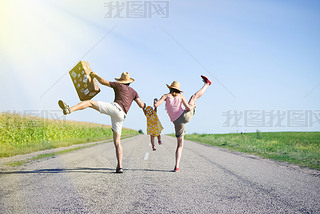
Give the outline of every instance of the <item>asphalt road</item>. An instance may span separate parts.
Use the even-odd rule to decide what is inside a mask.
[[[103,144],[57,156],[32,162],[18,167],[8,167],[0,169],[0,213],[229,213],[320,213],[320,171],[303,169],[293,166],[238,153],[233,153],[217,148],[186,141],[181,162],[181,172],[171,172],[174,166],[175,138],[163,136],[163,145],[157,147],[157,151],[153,152],[149,144],[149,137],[144,135],[122,140],[124,152],[124,174],[118,174],[114,173],[116,165],[114,147],[112,143]]]

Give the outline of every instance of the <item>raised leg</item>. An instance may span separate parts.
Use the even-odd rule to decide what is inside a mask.
[[[76,111],[85,109],[89,107],[94,109],[98,111],[99,111],[99,109],[98,102],[96,101],[86,100],[88,101],[83,101],[72,107],[70,107],[70,113]]]
[[[196,100],[200,98],[204,93],[208,87],[209,85],[209,83],[204,83],[203,87],[193,95],[191,97],[188,103],[190,105],[195,105]]]

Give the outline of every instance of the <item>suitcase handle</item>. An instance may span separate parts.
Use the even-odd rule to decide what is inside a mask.
[[[91,71],[89,75],[92,79],[95,77],[92,76],[94,72]]]

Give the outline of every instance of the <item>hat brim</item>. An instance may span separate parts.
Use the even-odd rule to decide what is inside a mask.
[[[183,92],[183,91],[175,87],[170,86],[167,84],[166,84],[169,89],[173,89],[177,90],[181,92]]]
[[[131,83],[135,81],[133,78],[131,78],[128,80],[124,80],[119,77],[120,78],[115,78],[115,80],[119,83],[121,83],[126,84]]]

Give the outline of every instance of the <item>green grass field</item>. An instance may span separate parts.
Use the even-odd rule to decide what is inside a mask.
[[[62,147],[89,142],[111,139],[112,137],[112,133],[111,126],[91,123],[80,122],[60,120],[53,120],[29,116],[22,116],[18,114],[0,113],[0,158],[12,156],[20,154],[24,154],[47,149]],[[138,131],[124,128],[122,131],[122,136],[135,135],[139,134]]]
[[[0,158],[29,153],[41,150],[67,146],[89,142],[112,139],[112,131],[110,126],[98,124],[81,122],[53,120],[29,116],[23,116],[16,114],[0,113]],[[235,134],[198,134],[186,135],[185,139],[230,149],[230,150],[243,152],[260,156],[264,158],[268,158],[280,161],[284,161],[295,164],[320,170],[320,132],[277,132],[267,133],[255,132],[257,133]],[[123,129],[122,136],[137,135],[139,131],[128,129]]]
[[[305,167],[308,167],[320,170],[320,132],[271,132],[267,133],[259,132],[254,133],[238,134],[198,134],[186,135],[184,139],[221,147],[227,148],[234,151],[238,151],[251,154],[254,154],[264,158],[268,158],[280,161],[284,161]]]

